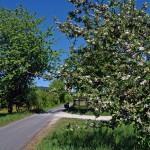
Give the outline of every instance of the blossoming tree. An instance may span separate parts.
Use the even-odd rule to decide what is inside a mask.
[[[67,58],[65,63],[62,67],[60,75],[65,80],[66,84],[69,89],[74,88],[76,96],[93,100],[93,106],[95,109],[95,113],[97,116],[104,111],[108,111],[112,115],[112,119],[109,124],[113,128],[120,124],[133,124],[135,130],[138,134],[142,144],[147,148],[150,147],[150,73],[150,17],[147,11],[148,7],[148,3],[144,2],[139,11],[136,7],[136,2],[133,0],[120,1],[122,0],[112,0],[108,3],[103,0],[101,2],[97,0],[68,0],[75,6],[75,10],[68,13],[67,21],[64,23],[60,23],[55,17],[55,21],[61,31],[70,39],[74,39],[70,49],[70,57]],[[82,39],[87,43],[80,47],[78,47],[75,43]]]

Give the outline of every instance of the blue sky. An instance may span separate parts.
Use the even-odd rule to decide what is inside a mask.
[[[56,26],[53,20],[53,16],[57,16],[55,17],[58,18],[60,22],[64,22],[66,19],[68,10],[69,11],[74,9],[72,8],[74,8],[72,4],[67,1],[69,0],[0,0],[0,7],[3,7],[11,9],[15,9],[17,6],[17,5],[21,4],[23,7],[28,9],[30,13],[32,13],[36,12],[36,14],[37,18],[45,16],[46,18],[45,22],[44,22],[47,26],[52,25],[55,27],[57,27]],[[69,41],[59,32],[55,32],[55,37],[57,41],[58,41],[56,45],[53,46],[53,49],[57,49],[55,50],[62,48],[66,51],[68,50],[69,45]],[[36,81],[36,82],[38,86],[49,86],[50,82],[48,81],[43,81],[43,79],[38,80],[37,78]],[[150,0],[137,0],[137,7],[141,6],[142,3],[146,1],[146,2],[150,3]],[[149,11],[150,13],[150,8]]]

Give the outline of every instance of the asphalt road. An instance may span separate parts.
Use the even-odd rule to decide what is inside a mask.
[[[8,125],[0,128],[0,150],[20,150],[36,135],[43,127],[51,122],[56,116],[54,116],[55,113],[60,111],[64,110],[64,107],[62,106],[51,109],[52,110],[47,111],[47,113],[39,114],[34,115],[24,119],[18,121]]]

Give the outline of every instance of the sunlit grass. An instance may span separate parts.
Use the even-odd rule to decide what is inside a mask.
[[[16,121],[24,118],[33,114],[34,113],[28,112],[23,112],[17,113],[9,114],[3,111],[0,111],[0,127],[4,126]]]
[[[20,112],[17,112],[15,107],[13,107],[13,113],[11,114],[9,114],[7,109],[0,109],[0,127],[4,126],[16,121],[24,118],[34,114],[37,113],[45,112],[45,111],[58,106],[62,105],[63,104],[58,104],[60,105],[51,106],[38,110],[37,108],[36,110],[34,106],[32,109],[33,110],[27,111],[27,108],[22,107],[20,108]]]
[[[37,150],[140,150],[142,149],[137,143],[136,135],[134,134],[132,126],[126,126],[124,125],[113,130],[109,128],[105,127],[101,128],[81,128],[79,127],[85,126],[85,121],[81,120],[73,119],[61,119],[53,128],[48,136],[42,140],[42,142],[37,146]],[[67,128],[68,125],[77,127],[76,129],[72,128],[68,129]]]

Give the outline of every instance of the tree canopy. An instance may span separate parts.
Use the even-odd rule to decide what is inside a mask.
[[[61,23],[55,17],[55,22],[58,26],[60,31],[64,33],[69,39],[74,39],[74,40],[70,48],[70,57],[66,59],[64,64],[61,69],[60,76],[64,79],[68,89],[75,89],[75,96],[82,98],[87,98],[93,100],[93,106],[97,115],[98,116],[101,111],[108,111],[112,115],[112,119],[109,125],[113,128],[120,124],[133,124],[136,132],[137,131],[142,144],[146,147],[150,147],[150,94],[149,96],[150,88],[150,22],[150,17],[147,11],[149,5],[145,1],[139,10],[136,7],[136,2],[132,0],[121,1],[113,0],[109,2],[95,0],[68,0],[75,6],[75,10],[68,12],[67,22]],[[77,47],[76,42],[82,38],[86,42],[85,46]]]
[[[8,112],[12,114],[12,107],[14,103],[18,100],[22,102],[25,100],[30,86],[34,78],[38,76],[43,76],[46,70],[52,71],[54,67],[56,60],[56,52],[51,49],[51,44],[53,44],[53,41],[51,37],[53,37],[52,31],[52,27],[49,27],[45,33],[39,29],[39,27],[45,18],[36,18],[36,14],[30,14],[27,9],[22,8],[20,5],[17,9],[13,10],[6,9],[4,8],[0,8],[0,88],[1,94],[0,92],[1,101],[5,101],[8,106]]]

